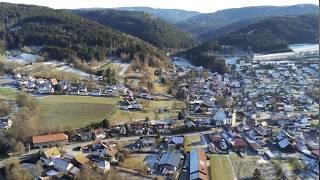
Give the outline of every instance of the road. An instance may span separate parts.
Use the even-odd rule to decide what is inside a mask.
[[[115,142],[128,141],[126,142],[138,140],[141,136],[132,136],[128,137],[118,137],[105,139],[101,140],[102,142],[115,141]],[[89,145],[97,141],[88,141],[86,142],[82,142],[70,143],[64,146],[63,147],[64,150],[69,151],[73,151],[73,149],[80,146],[84,146]],[[22,155],[10,157],[13,158],[17,158],[21,161],[31,158],[35,156],[39,153],[40,149],[33,149],[29,151],[29,152]],[[193,136],[193,135],[206,134],[214,132],[216,130],[210,129],[212,130],[206,130],[206,131],[187,133],[177,134],[175,135]],[[11,158],[7,158],[0,161],[0,168],[4,167],[5,163]],[[43,148],[45,149],[41,149],[41,150],[45,150],[49,148]],[[165,136],[160,136],[163,137],[167,137]]]

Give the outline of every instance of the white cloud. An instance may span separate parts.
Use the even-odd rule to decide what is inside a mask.
[[[243,7],[248,6],[273,5],[278,6],[300,4],[311,3],[315,4],[319,2],[315,0],[222,0],[224,1],[218,0],[2,0],[5,2],[17,3],[38,5],[52,7],[50,8],[63,9],[90,8],[95,7],[111,8],[118,7],[144,6],[152,7],[157,8],[176,9],[180,9],[193,10],[203,12],[213,12],[217,10],[231,8]]]

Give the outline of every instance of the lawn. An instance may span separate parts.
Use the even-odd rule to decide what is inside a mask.
[[[72,129],[86,126],[94,122],[99,122],[106,118],[110,120],[112,124],[117,124],[132,121],[143,120],[147,115],[151,120],[155,120],[172,116],[168,113],[159,113],[155,114],[159,108],[164,107],[170,108],[174,101],[149,101],[141,100],[145,106],[144,111],[126,111],[118,109],[116,103],[123,99],[119,98],[94,97],[88,96],[47,96],[37,98],[40,108],[40,114],[41,126],[49,130],[61,130]]]
[[[18,93],[18,91],[14,89],[10,88],[2,87],[0,87],[0,100],[14,100],[16,96]]]
[[[238,179],[244,178],[247,177],[252,177],[257,165],[257,161],[261,158],[257,156],[252,156],[244,155],[244,157],[242,158],[238,156],[238,155],[234,153],[230,153],[229,156],[232,162],[233,167],[236,175]]]
[[[147,116],[151,120],[159,120],[165,118],[172,117],[172,116],[176,117],[177,113],[174,109],[173,111],[172,108],[174,101],[158,100],[160,101],[150,101],[146,100],[138,99],[139,103],[140,101],[144,108],[144,111],[127,111],[119,110],[115,111],[115,112],[110,119],[113,124],[117,124],[130,121],[136,121],[145,119]],[[161,109],[162,108],[166,108],[170,111],[169,112],[165,112],[159,113],[159,109]]]
[[[139,171],[144,171],[146,170],[146,166],[144,161],[146,156],[148,155],[142,154],[140,155],[132,155],[124,159],[125,160],[121,163],[121,167],[122,166],[126,168],[133,169]]]
[[[201,140],[200,135],[193,135],[191,136],[185,136],[184,139],[184,150],[186,153],[191,151],[193,149],[199,148],[203,148],[207,147],[206,145],[202,145],[201,142]]]
[[[231,162],[228,155],[210,155],[210,168],[211,180],[232,180],[236,179],[235,175],[234,174]]]
[[[154,93],[167,94],[168,92],[168,88],[169,90],[168,86],[166,86],[162,84],[158,83],[154,83],[153,90]]]
[[[121,98],[104,98],[85,96],[49,96],[47,97],[43,97],[37,98],[40,108],[40,112],[41,126],[50,130],[64,130],[66,129],[83,127],[93,122],[98,122],[102,121],[106,117],[110,118],[114,114],[117,109],[116,104]]]

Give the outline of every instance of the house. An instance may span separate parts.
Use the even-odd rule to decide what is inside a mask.
[[[51,165],[53,165],[55,169],[57,169],[59,171],[64,172],[68,172],[73,166],[73,164],[69,163],[63,159],[59,158],[53,158],[50,164]]]
[[[102,91],[100,90],[102,89],[92,89],[91,92],[91,96],[101,96]]]
[[[54,88],[50,85],[52,84],[46,83],[42,83],[44,84],[40,84],[38,87],[37,93],[38,92],[40,94],[49,94],[54,93]]]
[[[40,157],[40,161],[41,160],[45,163],[43,164],[49,165],[49,164],[53,158],[60,158],[61,156],[61,154],[57,147],[52,147],[54,148],[51,148],[47,150],[44,151],[42,156]]]
[[[73,164],[78,167],[81,168],[90,162],[90,160],[86,157],[83,155],[85,154],[79,153],[77,154],[76,154],[72,160],[72,164]]]
[[[248,145],[247,144],[243,139],[239,138],[236,138],[232,141],[231,142],[232,146],[234,151],[242,152],[246,151]]]
[[[162,154],[160,160],[158,164],[158,168],[163,174],[168,175],[173,174],[178,169],[182,156],[182,154],[178,152],[166,152]]]
[[[80,93],[79,88],[76,86],[69,86],[68,89],[68,94],[71,95],[79,95]]]
[[[96,163],[96,168],[97,166],[98,170],[102,171],[104,173],[108,172],[110,169],[110,163],[108,161],[102,160]]]
[[[109,147],[104,149],[106,158],[110,160],[110,162],[114,162],[112,163],[118,162],[118,160],[116,156],[118,152],[119,151],[115,148],[113,147]]]
[[[93,130],[93,132],[92,132],[95,139],[104,139],[106,136],[106,132],[102,129],[95,129],[97,130]]]
[[[227,116],[223,109],[221,109],[217,112],[216,112],[213,118],[213,119],[216,123],[217,124],[221,124],[219,125],[226,124],[228,123]]]
[[[80,140],[81,141],[89,141],[94,140],[94,138],[92,132],[82,132],[77,135],[77,136]]]
[[[58,84],[58,83],[57,79],[50,79],[50,82],[52,86],[54,86]]]
[[[179,147],[183,146],[184,141],[184,137],[182,136],[171,136],[170,138],[169,136],[167,143],[168,141],[168,147]]]
[[[80,85],[79,88],[79,94],[82,95],[86,95],[84,96],[88,95],[87,86],[83,85]]]
[[[156,139],[155,137],[141,137],[140,139],[136,141],[136,146],[139,148],[156,147],[157,146]]]
[[[127,132],[127,128],[125,126],[121,126],[120,129],[119,134],[121,135],[125,135],[129,132]]]
[[[68,142],[68,136],[66,134],[62,133],[57,133],[59,134],[52,134],[46,135],[34,136],[32,137],[32,141],[33,147],[38,148],[49,147],[58,145],[65,144]]]
[[[207,162],[207,157],[205,151],[201,149],[192,149],[190,153],[190,173],[189,171],[190,180],[208,180],[208,174],[207,165],[206,160]]]

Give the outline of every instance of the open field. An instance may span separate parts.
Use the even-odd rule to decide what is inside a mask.
[[[235,180],[236,178],[234,174],[231,162],[228,155],[210,155],[210,168],[211,180]]]
[[[147,115],[151,120],[165,118],[170,116],[169,113],[156,113],[160,107],[169,107],[173,105],[173,101],[147,101],[142,104],[145,104],[145,112],[139,111],[129,111],[119,110],[116,104],[121,98],[92,97],[92,96],[63,96],[49,96],[36,98],[39,103],[40,109],[41,126],[50,130],[56,130],[76,128],[83,127],[90,124],[94,122],[99,122],[106,118],[110,120],[112,124],[139,120],[143,120]]]
[[[41,125],[45,128],[52,130],[59,129],[66,129],[82,127],[87,125],[93,122],[97,122],[102,121],[105,117],[110,118],[117,108],[116,103],[121,99],[117,98],[101,98],[85,96],[49,96],[47,97],[42,97],[37,99],[39,103],[40,111]]]
[[[257,161],[261,158],[260,157],[254,156],[250,156],[244,155],[244,157],[242,158],[238,156],[238,155],[234,153],[230,153],[229,156],[231,161],[236,175],[238,179],[244,178],[247,177],[252,177],[257,165]]]

